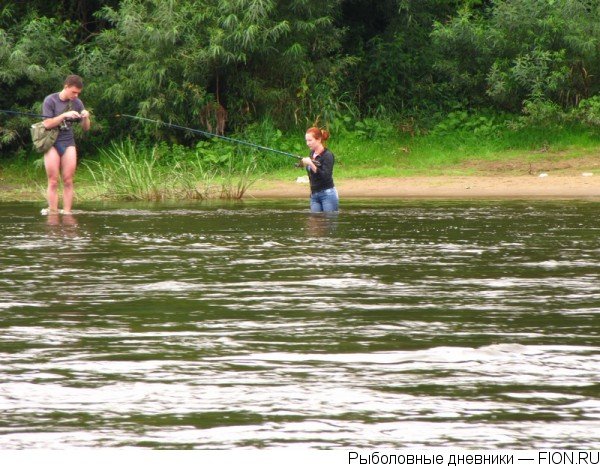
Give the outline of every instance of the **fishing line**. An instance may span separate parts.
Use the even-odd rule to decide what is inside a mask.
[[[0,109],[0,113],[3,113],[17,115],[21,115],[34,117],[43,118],[51,118],[53,117],[37,114],[18,111]]]
[[[55,118],[52,116],[47,116],[39,114],[24,112],[20,111],[8,110],[0,109],[0,113],[10,114],[15,115],[19,115],[35,117],[40,118]],[[81,118],[68,118],[67,121],[77,121],[81,120]]]
[[[299,160],[303,157],[291,153],[279,150],[242,140],[220,135],[206,131],[183,126],[179,125],[127,114],[116,114],[115,117],[123,117],[142,121],[155,124],[159,124],[167,127],[191,132],[209,137],[221,139],[230,142],[243,145],[262,150],[272,152]],[[38,114],[19,111],[0,109],[0,113],[28,116],[42,118],[53,118],[50,116],[46,116]]]
[[[172,128],[188,131],[210,137],[218,138],[230,142],[249,146],[258,149],[269,151],[290,157],[299,160],[303,157],[283,151],[252,143],[247,141],[232,138],[197,129],[182,126],[174,124],[132,115],[124,114],[117,114],[116,117],[126,117],[156,124],[160,124]]]

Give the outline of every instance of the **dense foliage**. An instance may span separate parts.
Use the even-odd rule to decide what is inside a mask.
[[[218,128],[224,124],[227,132],[257,131],[259,127],[282,128],[304,127],[315,122],[368,133],[373,117],[386,119],[411,132],[417,121],[434,121],[436,115],[483,109],[497,114],[510,113],[544,117],[577,113],[580,121],[598,126],[600,119],[600,102],[596,96],[600,87],[600,2],[596,0],[294,0],[74,0],[54,2],[43,0],[0,2],[0,108],[39,113],[43,96],[61,89],[64,76],[74,72],[85,77],[84,101],[96,116],[96,131],[86,143],[100,145],[126,134],[142,140],[155,138],[186,144],[186,133],[160,132],[161,128],[115,118],[115,113],[127,113],[198,128]],[[26,145],[31,117],[0,117],[0,145],[8,153]]]

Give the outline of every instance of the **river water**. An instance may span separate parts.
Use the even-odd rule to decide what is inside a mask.
[[[136,447],[141,448],[261,448],[291,446],[322,448],[364,448],[589,449],[600,445],[600,215],[598,202],[412,201],[345,202],[339,215],[330,217],[307,214],[306,201],[203,205],[85,205],[71,217],[41,217],[38,204],[0,204],[0,448]]]

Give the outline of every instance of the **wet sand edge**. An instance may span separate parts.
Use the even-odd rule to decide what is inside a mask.
[[[573,176],[450,176],[350,179],[335,180],[340,198],[515,198],[551,198],[578,199],[587,198],[600,199],[600,175],[586,176]],[[258,199],[297,198],[308,198],[310,190],[308,184],[291,181],[265,182],[257,183],[249,188],[245,197]]]

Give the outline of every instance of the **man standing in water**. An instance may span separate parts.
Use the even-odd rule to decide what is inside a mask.
[[[44,154],[44,161],[48,182],[47,196],[48,200],[48,214],[58,214],[58,188],[59,176],[63,180],[63,214],[71,214],[74,193],[73,180],[77,163],[77,154],[72,126],[74,121],[80,121],[82,127],[85,131],[89,130],[91,124],[88,111],[84,109],[84,105],[78,97],[83,88],[83,80],[77,75],[69,75],[64,82],[64,87],[60,92],[48,95],[45,99],[43,105],[43,115],[47,117],[44,121],[44,126],[48,129],[59,127],[59,134],[55,144]]]

